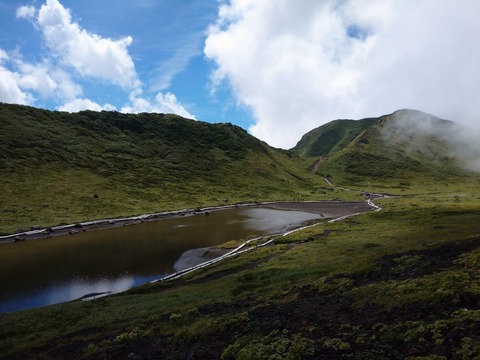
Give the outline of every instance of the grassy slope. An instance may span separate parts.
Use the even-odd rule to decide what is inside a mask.
[[[369,118],[356,121],[354,120],[336,120],[314,129],[305,134],[302,138],[292,150],[295,153],[301,156],[312,157],[326,156],[346,146],[361,133],[369,128],[379,120],[376,118]]]
[[[0,104],[0,189],[1,216],[0,233],[7,233],[37,225],[47,226],[102,218],[135,215],[163,210],[248,201],[322,197],[322,186],[317,185],[317,177],[304,170],[309,166],[302,159],[289,152],[275,149],[249,135],[241,128],[228,124],[210,124],[185,119],[174,115],[152,114],[127,115],[118,113],[85,111],[77,114],[45,111],[24,106]]]
[[[448,185],[459,178],[470,178],[470,173],[461,168],[459,160],[450,155],[453,151],[450,144],[438,137],[432,136],[422,131],[422,122],[430,121],[429,126],[437,130],[442,129],[444,133],[455,130],[456,124],[432,117],[426,114],[410,110],[402,110],[392,114],[374,119],[365,119],[364,128],[360,131],[360,126],[348,127],[342,131],[355,135],[348,138],[342,138],[335,146],[336,151],[327,154],[317,173],[328,178],[340,185],[365,190],[380,190],[394,194],[417,193],[441,191],[448,190]],[[318,141],[323,141],[325,135],[320,135]],[[311,157],[311,163],[318,159]],[[416,121],[409,121],[411,117]],[[312,153],[309,149],[306,153]]]
[[[77,302],[0,315],[0,353],[9,358],[27,359],[58,358],[161,358],[165,359],[202,358],[276,358],[435,359],[471,359],[480,357],[480,290],[479,285],[480,235],[480,178],[474,174],[458,176],[448,184],[434,177],[428,167],[423,185],[413,180],[403,192],[411,196],[377,200],[383,207],[382,212],[373,212],[336,223],[325,223],[277,240],[273,246],[256,250],[176,281],[137,288],[125,294],[86,303]],[[394,189],[399,181],[394,177],[382,177],[379,181],[381,188]],[[349,175],[338,172],[338,179],[347,179]]]

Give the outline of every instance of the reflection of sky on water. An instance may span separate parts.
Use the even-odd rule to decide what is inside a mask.
[[[212,212],[209,216],[201,215],[185,218],[172,219],[107,229],[100,231],[87,231],[74,236],[68,235],[29,241],[19,244],[2,244],[0,255],[0,313],[43,306],[77,299],[92,293],[120,292],[162,277],[174,272],[173,265],[185,251],[217,245],[230,240],[244,239],[251,235],[279,232],[295,224],[319,218],[316,214],[267,208],[246,208]]]
[[[280,232],[290,227],[303,222],[321,218],[319,214],[297,211],[279,210],[268,208],[250,208],[241,210],[243,218],[227,220],[227,225],[243,224],[248,229],[263,232]]]
[[[146,277],[126,275],[115,279],[108,279],[88,280],[76,279],[70,282],[56,283],[46,288],[37,290],[33,293],[23,294],[16,297],[12,300],[0,302],[0,309],[4,312],[8,312],[15,311],[19,309],[26,309],[50,305],[73,300],[92,294],[109,293],[115,293],[125,291],[133,287],[147,283],[167,274],[158,274]]]
[[[248,219],[244,220],[247,228],[268,232],[279,231],[283,231],[293,225],[307,221],[321,218],[322,217],[318,214],[297,211],[275,210],[267,208],[254,208],[248,210]]]

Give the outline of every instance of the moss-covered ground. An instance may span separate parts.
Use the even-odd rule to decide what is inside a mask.
[[[478,183],[473,176],[468,182],[450,184],[451,191],[434,191],[376,200],[384,209],[333,223],[327,222],[276,240],[273,245],[244,254],[177,280],[140,287],[123,294],[88,302],[76,302],[0,315],[0,352],[6,358],[22,359],[73,358],[95,359],[99,358],[226,359],[328,359],[343,358],[366,359],[471,359],[480,357],[480,199],[476,194]]]

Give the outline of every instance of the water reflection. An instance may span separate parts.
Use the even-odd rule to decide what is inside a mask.
[[[165,220],[96,231],[89,231],[73,236],[69,235],[0,245],[0,312],[6,312],[52,304],[76,299],[91,293],[118,292],[147,282],[173,272],[173,265],[182,253],[190,249],[217,245],[230,240],[244,238],[250,235],[280,231],[292,225],[321,217],[316,214],[294,211],[277,210],[265,208],[248,208],[214,212],[207,216],[199,216]]]

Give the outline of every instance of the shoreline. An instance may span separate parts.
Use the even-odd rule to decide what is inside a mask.
[[[369,201],[351,202],[335,200],[327,201],[289,202],[282,202],[278,201],[272,202],[239,204],[228,206],[191,209],[151,214],[128,218],[114,219],[107,219],[80,224],[92,226],[94,230],[106,229],[116,226],[129,225],[133,223],[158,220],[172,218],[178,218],[184,216],[207,215],[211,212],[235,208],[247,207],[266,208],[295,211],[303,211],[318,214],[319,218],[315,222],[307,221],[295,225],[291,224],[280,231],[262,235],[248,240],[235,247],[226,248],[215,246],[190,249],[182,253],[172,266],[174,272],[146,283],[154,283],[176,279],[197,270],[230,258],[274,243],[276,239],[307,228],[315,226],[321,223],[339,221],[349,217],[372,211],[379,211],[377,207]],[[112,295],[117,292],[104,292],[96,290],[98,292],[91,292],[71,301],[88,301]],[[42,233],[45,229],[40,230],[32,236],[33,240],[67,233],[72,227],[77,228],[75,224],[62,227],[63,233],[58,232],[54,235]],[[120,292],[129,291],[130,287]],[[9,236],[11,241],[15,234]]]
[[[103,219],[91,221],[86,221],[73,224],[54,226],[43,228],[29,230],[27,231],[0,236],[0,245],[5,243],[20,242],[37,239],[48,238],[54,236],[75,235],[81,232],[101,230],[116,227],[140,224],[146,222],[202,215],[215,211],[244,207],[259,206],[258,203],[240,203],[240,204],[190,209],[184,209],[172,211],[167,211],[128,217]]]
[[[321,215],[322,219],[330,222],[342,220],[346,218],[370,211],[378,211],[378,207],[370,201],[353,202],[332,200],[326,201],[288,202],[273,202],[260,204],[259,207],[268,207],[274,209],[296,211],[302,211],[314,213]],[[248,242],[236,248],[219,248],[215,246],[191,249],[182,253],[179,259],[177,259],[173,266],[175,273],[168,275],[163,278],[152,281],[154,282],[167,280],[171,278],[175,278],[203,266],[205,264],[212,264],[233,254],[238,254],[238,250]],[[290,226],[279,232],[257,237],[251,240],[257,240],[263,238],[273,238],[284,236],[311,226],[315,226],[319,223],[318,221],[311,225]],[[260,245],[265,246],[266,244]]]
[[[75,235],[81,232],[102,230],[108,228],[140,224],[146,222],[202,215],[207,215],[211,212],[237,208],[250,207],[268,207],[281,210],[303,211],[320,214],[326,218],[341,216],[354,212],[365,212],[372,209],[365,201],[358,201],[324,200],[322,201],[312,201],[294,202],[290,201],[254,202],[220,206],[215,206],[192,209],[185,209],[173,211],[168,211],[121,218],[103,219],[92,221],[81,222],[73,224],[34,229],[18,233],[0,236],[0,244],[47,238],[54,236],[71,235]]]
[[[176,260],[173,266],[175,273],[177,273],[198,265],[204,262],[209,261],[224,255],[233,249],[223,249],[213,246],[211,247],[196,248],[185,251],[181,254],[180,258]]]

